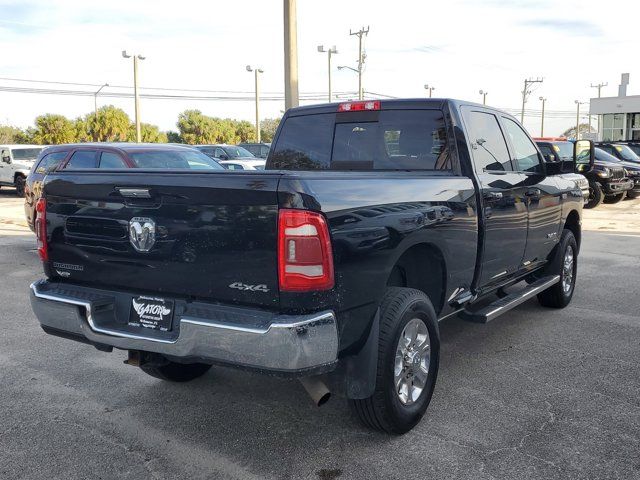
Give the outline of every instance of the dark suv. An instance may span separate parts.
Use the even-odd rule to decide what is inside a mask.
[[[615,157],[620,160],[629,162],[638,163],[640,164],[640,157],[633,148],[629,145],[624,144],[615,142],[601,142],[594,145],[598,148]]]
[[[632,188],[626,192],[627,198],[634,199],[640,197],[640,162],[635,162],[622,160],[610,154],[602,148],[598,147],[595,150],[595,158],[596,162],[599,161],[615,163],[621,166],[625,169],[627,177],[634,182]],[[616,198],[614,200],[619,201],[621,198],[614,197]]]
[[[615,203],[625,198],[626,192],[631,190],[634,185],[633,181],[628,178],[624,166],[617,161],[613,162],[606,158],[601,154],[599,159],[597,154],[592,170],[580,172],[586,177],[589,183],[589,198],[584,208],[594,208],[600,205],[603,201],[606,203]],[[568,149],[572,150],[573,142],[557,140],[537,139],[536,142],[547,162],[553,162],[564,161]]]
[[[266,159],[268,156],[271,147],[271,143],[241,143],[237,145],[244,148],[250,152],[256,157]]]

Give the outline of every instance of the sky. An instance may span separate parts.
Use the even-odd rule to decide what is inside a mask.
[[[315,94],[316,100],[306,103],[324,102],[327,91],[327,56],[317,51],[317,45],[337,46],[339,53],[333,57],[333,90],[350,99],[357,90],[357,74],[346,69],[338,70],[337,65],[357,66],[357,39],[348,32],[370,26],[365,42],[366,58],[363,83],[366,92],[410,99],[427,95],[424,84],[434,85],[433,95],[481,102],[480,89],[487,91],[487,104],[516,113],[521,107],[524,78],[544,77],[544,82],[534,85],[527,104],[525,126],[534,135],[540,134],[540,96],[546,97],[545,135],[556,135],[575,124],[576,100],[587,101],[597,93],[589,84],[608,82],[601,95],[616,96],[621,73],[631,73],[628,94],[640,93],[640,65],[635,57],[639,9],[632,1],[468,0],[431,1],[427,0],[297,0],[299,92]],[[0,86],[95,91],[93,85],[110,84],[103,93],[129,92],[133,81],[131,60],[122,59],[121,50],[146,56],[139,69],[141,93],[210,96],[236,95],[244,100],[162,99],[141,99],[141,121],[158,125],[162,130],[176,130],[177,115],[186,109],[198,109],[207,115],[254,121],[253,74],[246,71],[246,64],[262,68],[261,88],[265,96],[279,97],[284,90],[283,27],[283,0],[181,1],[114,0],[102,1],[72,0],[0,0]],[[27,128],[40,113],[60,113],[72,119],[94,110],[94,96],[46,95],[0,91],[0,123]],[[284,100],[262,100],[261,117],[278,117],[284,109]],[[98,97],[99,105],[111,104],[122,108],[133,118],[133,99]],[[16,79],[91,84],[86,86],[11,81]],[[236,93],[190,92],[149,88],[194,89]]]

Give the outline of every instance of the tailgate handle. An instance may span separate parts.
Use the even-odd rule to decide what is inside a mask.
[[[116,189],[123,197],[132,198],[147,198],[145,199],[152,198],[148,188],[124,188],[116,187]]]

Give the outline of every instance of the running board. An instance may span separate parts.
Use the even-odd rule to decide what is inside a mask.
[[[471,312],[466,310],[460,313],[460,316],[466,320],[478,323],[486,323],[494,319],[530,299],[560,281],[560,275],[554,275],[541,278],[528,286],[523,290],[511,294],[499,299],[487,306],[480,309],[481,310]]]

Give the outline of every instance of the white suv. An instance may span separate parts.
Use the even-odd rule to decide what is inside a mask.
[[[24,196],[25,181],[28,174],[38,156],[45,147],[40,145],[0,145],[0,186],[8,186],[15,187],[17,196]]]

